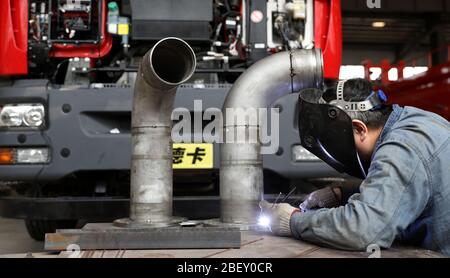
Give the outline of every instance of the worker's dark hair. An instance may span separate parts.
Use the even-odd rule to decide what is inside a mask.
[[[372,82],[363,79],[357,78],[359,79],[350,79],[346,81],[344,88],[344,100],[351,102],[357,102],[366,100],[372,93],[374,87]],[[374,110],[363,112],[348,112],[349,116],[353,119],[359,120],[365,123],[369,127],[376,128],[383,127],[387,121],[392,112],[392,105],[384,105]],[[324,100],[330,101],[336,99],[336,89],[337,83],[328,89],[324,95]]]

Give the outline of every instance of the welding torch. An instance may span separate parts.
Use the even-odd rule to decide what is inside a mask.
[[[261,206],[261,210],[260,215],[258,221],[258,225],[265,228],[269,228],[270,230],[270,224],[271,220],[267,216],[263,214],[262,208]],[[272,205],[271,209],[273,209],[276,204],[282,203],[286,202],[289,197],[295,192],[296,188],[295,186],[288,194],[286,194],[284,198],[279,202],[278,202],[279,200],[282,195],[281,191]]]

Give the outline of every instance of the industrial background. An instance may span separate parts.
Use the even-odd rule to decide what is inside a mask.
[[[294,192],[288,200],[298,203],[307,193],[336,181],[355,183],[359,181],[335,171],[301,147],[295,115],[298,90],[337,80],[358,77],[372,80],[386,91],[391,102],[423,108],[450,119],[450,0],[380,0],[380,7],[368,5],[377,1],[353,0],[184,0],[6,0],[0,2],[0,255],[38,253],[44,256],[44,235],[59,229],[81,228],[85,223],[114,222],[120,227],[138,225],[150,221],[164,226],[183,217],[191,219],[213,219],[214,223],[222,221],[230,226],[251,227],[255,212],[253,207],[263,193],[274,200],[279,192]],[[171,157],[163,161],[170,142],[167,127],[178,122],[170,120],[171,108],[183,107],[195,117],[194,100],[202,100],[202,109],[266,105],[280,109],[280,147],[273,155],[256,155],[259,145],[225,146],[200,139],[191,144],[176,142]],[[261,74],[274,71],[269,82],[291,84],[285,93],[276,95],[276,85],[264,89],[264,97],[260,99],[241,92],[247,83],[236,81],[245,71],[250,77],[252,68]],[[166,182],[151,189],[160,197],[138,196],[140,179]],[[290,55],[291,63],[266,64],[257,62],[278,55]],[[158,207],[145,206],[146,198],[160,198]],[[133,90],[147,92],[141,96],[135,92],[135,104],[132,110]],[[152,137],[150,147],[138,144]],[[248,188],[256,181],[261,185],[256,190]],[[146,130],[147,126],[158,126],[160,130]],[[50,241],[47,250],[58,250]],[[200,122],[204,128],[214,119]],[[391,256],[403,256],[399,250]],[[254,87],[260,86],[254,76]],[[323,250],[322,256],[333,256]]]

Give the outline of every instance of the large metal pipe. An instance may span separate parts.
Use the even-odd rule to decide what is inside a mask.
[[[223,112],[226,118],[227,109],[267,108],[279,98],[289,93],[305,88],[319,87],[323,82],[323,65],[321,49],[297,50],[290,52],[283,52],[268,57],[258,62],[241,75],[227,95],[223,108]],[[259,211],[258,204],[263,194],[263,167],[260,141],[254,142],[247,142],[229,143],[225,142],[221,147],[220,189],[221,203],[221,219],[223,223],[235,224],[244,229],[252,227],[256,222]],[[250,134],[250,132],[259,132],[259,123],[255,125],[251,122],[236,124],[225,120],[223,137],[226,141],[227,134]]]
[[[172,217],[173,180],[172,161],[171,118],[177,86],[185,82],[193,75],[196,64],[195,54],[190,46],[182,40],[177,38],[165,38],[156,43],[154,47],[145,54],[140,66],[135,83],[132,116],[132,150],[131,173],[130,202],[130,218],[116,220],[116,224],[122,226],[144,226],[157,227],[168,226],[180,220]]]

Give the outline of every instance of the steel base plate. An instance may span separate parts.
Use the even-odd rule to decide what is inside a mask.
[[[116,226],[111,223],[105,224],[88,224],[81,229],[65,230],[57,230],[56,233],[46,234],[45,243],[45,250],[60,251],[65,251],[68,247],[73,248],[74,244],[81,250],[136,250],[159,249],[213,249],[240,248],[241,244],[241,234],[239,228],[225,227],[212,227],[203,225],[189,226],[182,226],[151,228],[121,228]]]

